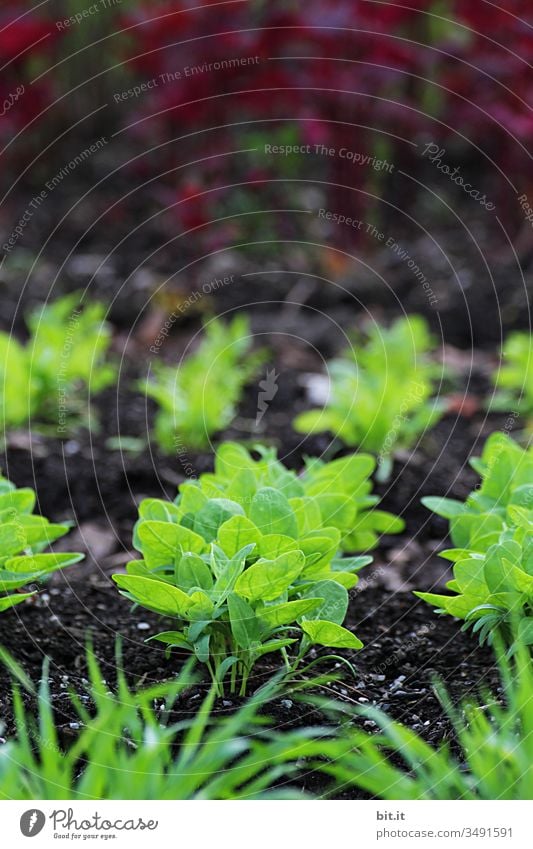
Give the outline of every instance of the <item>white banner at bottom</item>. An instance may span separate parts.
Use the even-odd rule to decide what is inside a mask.
[[[384,803],[372,801],[194,801],[132,801],[28,802],[0,801],[2,825],[2,847],[55,847],[63,845],[110,845],[119,848],[148,846],[175,847],[215,846],[219,849],[328,849],[338,840],[342,849],[366,849],[370,847],[421,849],[457,846],[473,849],[505,848],[526,849],[533,845],[532,802],[471,802],[461,801]]]

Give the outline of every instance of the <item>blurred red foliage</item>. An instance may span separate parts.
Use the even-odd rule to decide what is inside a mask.
[[[171,192],[182,224],[201,223],[213,218],[213,206],[231,215],[233,204],[218,187],[262,176],[260,185],[255,181],[250,191],[275,200],[293,192],[287,181],[317,180],[331,184],[324,192],[332,209],[358,211],[383,192],[393,169],[408,168],[420,155],[420,145],[432,141],[449,146],[455,161],[476,159],[476,167],[491,169],[493,161],[511,180],[524,173],[525,154],[520,149],[533,139],[533,115],[529,101],[533,83],[533,7],[530,0],[510,0],[500,7],[488,0],[405,0],[399,3],[382,0],[256,0],[145,2],[128,11],[121,5],[114,24],[127,35],[115,49],[131,75],[129,86],[149,84],[140,94],[127,89],[117,108],[116,120],[128,123],[131,143],[147,153],[133,165],[140,176],[167,170],[160,191]],[[57,35],[53,22],[22,11],[20,5],[4,7],[0,15],[0,60],[9,63],[7,76],[2,78],[0,97],[7,97],[17,75],[24,77],[28,56],[48,50]],[[280,158],[227,152],[287,142],[302,144],[324,144],[336,151],[331,156],[301,156],[286,162],[280,178]],[[35,97],[28,90],[0,121],[29,122],[61,81],[52,73]],[[390,169],[358,164],[338,153],[343,148],[393,165]],[[203,160],[202,165],[172,172],[192,160]],[[216,186],[213,198],[204,193]]]

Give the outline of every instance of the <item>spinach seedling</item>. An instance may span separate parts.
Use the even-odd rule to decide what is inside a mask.
[[[441,369],[429,357],[432,341],[425,321],[416,315],[397,320],[389,329],[374,325],[365,342],[361,339],[328,365],[330,388],[328,399],[323,409],[308,411],[296,417],[293,427],[301,433],[331,432],[348,446],[354,446],[378,456],[382,480],[390,473],[394,451],[400,448],[409,448],[427,430],[434,426],[443,413],[444,406],[433,394]]]
[[[68,434],[74,425],[90,424],[94,431],[97,424],[93,416],[88,414],[88,400],[84,390],[90,389],[92,394],[99,392],[115,380],[116,368],[106,360],[112,332],[104,320],[105,306],[94,301],[82,306],[79,293],[74,293],[31,311],[26,320],[30,335],[24,347],[8,334],[0,333],[0,423],[4,429],[19,426],[32,419],[44,425],[56,425],[55,433]]]
[[[533,645],[533,482],[533,449],[524,450],[505,434],[495,433],[487,440],[481,458],[473,459],[472,464],[482,477],[482,484],[463,502],[445,498],[424,498],[423,504],[450,522],[450,535],[455,548],[442,552],[441,556],[453,562],[454,577],[446,586],[456,594],[450,595],[417,592],[418,596],[442,613],[447,613],[465,620],[465,628],[472,627],[482,641],[493,643],[496,632],[503,632],[508,641],[512,639],[514,621],[518,623],[518,635],[523,642]]]
[[[157,402],[158,408],[155,420],[154,437],[160,449],[166,453],[173,453],[180,444],[195,449],[203,449],[209,446],[210,437],[228,426],[234,417],[245,386],[256,372],[264,357],[262,352],[251,353],[251,342],[248,319],[241,314],[227,324],[215,318],[206,325],[201,343],[197,350],[181,362],[177,368],[155,362],[151,378],[139,384],[146,394]]]
[[[300,478],[282,465],[271,450],[262,449],[258,461],[241,445],[226,442],[216,452],[215,471],[181,485],[175,502],[149,498],[141,503],[133,542],[143,557],[128,564],[127,573],[113,576],[122,593],[132,601],[177,621],[175,627],[153,638],[191,652],[206,665],[220,693],[229,675],[231,691],[244,693],[254,664],[266,653],[281,651],[287,670],[294,670],[313,644],[334,648],[361,648],[360,640],[343,626],[348,604],[348,590],[358,582],[357,572],[371,561],[371,556],[343,556],[343,552],[374,546],[378,528],[390,532],[401,530],[402,522],[392,515],[372,510],[376,500],[368,494],[368,477],[375,461],[360,455],[328,463],[311,463]]]
[[[28,587],[45,578],[53,572],[80,561],[84,555],[77,553],[50,553],[44,551],[52,542],[65,535],[70,529],[67,525],[50,523],[46,518],[33,514],[36,499],[34,491],[29,488],[17,488],[7,479],[0,477],[0,613],[16,605],[35,594],[35,590],[19,593],[20,589]]]
[[[533,427],[533,358],[532,335],[526,332],[514,332],[508,337],[502,351],[503,358],[501,367],[493,373],[493,380],[496,390],[496,394],[489,404],[489,409],[494,410],[515,411],[527,418],[527,428],[529,432]]]

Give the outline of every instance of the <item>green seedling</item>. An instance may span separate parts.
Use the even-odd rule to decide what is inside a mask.
[[[69,530],[69,525],[50,523],[46,518],[33,514],[36,499],[34,491],[28,488],[17,489],[13,484],[0,476],[0,612],[15,606],[36,593],[35,588],[20,592],[47,578],[51,573],[80,561],[84,555],[77,553],[53,553],[45,551],[54,541],[64,536]]]
[[[345,444],[372,453],[379,458],[382,479],[390,472],[393,454],[397,450],[410,448],[424,432],[432,428],[442,415],[445,406],[434,396],[436,381],[441,377],[441,369],[428,357],[433,344],[425,321],[417,315],[398,320],[388,329],[374,325],[365,341],[358,339],[355,344],[328,365],[330,388],[328,400],[323,408],[302,413],[294,420],[294,428],[301,433],[330,432]]]

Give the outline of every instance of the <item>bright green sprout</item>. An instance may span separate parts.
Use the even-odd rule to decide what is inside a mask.
[[[79,293],[73,293],[34,310],[26,319],[30,336],[24,347],[7,333],[0,333],[0,423],[4,434],[7,429],[20,426],[29,421],[55,425],[57,434],[68,434],[75,425],[84,424],[96,427],[94,416],[89,409],[88,390],[95,395],[115,380],[116,370],[106,359],[111,339],[110,327],[104,322],[105,305],[95,302],[82,306]]]
[[[450,535],[455,548],[442,552],[441,556],[454,563],[454,578],[446,586],[457,594],[451,596],[428,593],[416,593],[420,598],[436,607],[438,611],[460,618],[479,635],[480,642],[492,642],[497,633],[502,632],[507,640],[511,640],[511,621],[518,616],[518,635],[522,642],[533,645],[533,449],[524,450],[505,434],[495,433],[487,440],[481,457],[470,462],[482,477],[482,483],[464,502],[443,498],[426,498],[422,501],[430,510],[450,520]]]
[[[348,446],[354,446],[378,456],[380,465],[389,470],[393,453],[400,448],[409,448],[423,432],[433,427],[442,415],[444,405],[433,397],[436,383],[442,370],[428,356],[433,344],[426,322],[417,315],[395,321],[389,329],[374,325],[369,332],[366,343],[360,340],[328,365],[330,380],[329,397],[323,409],[308,411],[296,417],[293,425],[297,431],[303,433],[331,432]]]
[[[272,451],[264,449],[257,462],[240,444],[224,443],[216,453],[215,472],[181,485],[175,503],[150,498],[141,503],[133,543],[144,559],[130,562],[126,573],[112,576],[125,596],[136,603],[176,620],[177,626],[152,638],[193,653],[208,669],[221,694],[228,674],[231,692],[246,692],[248,679],[256,661],[267,653],[281,651],[288,671],[293,671],[313,644],[334,648],[361,648],[361,642],[342,625],[348,608],[348,589],[357,584],[357,571],[372,561],[368,556],[343,557],[341,552],[369,548],[377,543],[377,532],[397,533],[404,525],[396,516],[372,509],[377,499],[368,494],[372,484],[367,480],[376,462],[370,456],[356,455],[329,463],[313,462],[301,477],[283,467]],[[289,646],[293,654],[291,661],[287,652]]]
[[[194,353],[182,360],[177,368],[157,362],[153,363],[153,376],[140,384],[143,391],[157,402],[159,408],[155,420],[154,437],[160,449],[169,454],[178,452],[184,446],[199,450],[209,447],[211,437],[228,426],[236,415],[236,409],[246,385],[255,374],[264,357],[262,352],[251,353],[251,340],[248,319],[241,315],[226,324],[216,318],[205,325],[204,334],[199,347]]]
[[[42,553],[52,542],[65,535],[70,530],[67,525],[50,523],[46,518],[33,514],[36,499],[34,491],[28,488],[17,489],[14,485],[4,478],[0,476],[0,612],[7,610],[35,594],[35,590],[19,593],[19,590],[45,578],[53,572],[80,561],[84,555],[76,553]]]
[[[503,349],[503,361],[501,366],[493,375],[493,379],[496,389],[496,395],[490,402],[490,409],[495,410],[514,411],[528,418],[528,430],[533,429],[533,423],[530,419],[533,415],[533,358],[532,335],[526,332],[514,332],[508,337]]]

